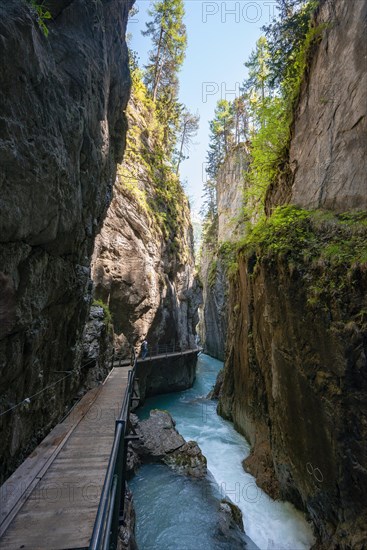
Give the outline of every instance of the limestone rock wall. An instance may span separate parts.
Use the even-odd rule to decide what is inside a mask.
[[[364,395],[367,389],[366,365],[367,349],[365,314],[367,283],[366,270],[357,266],[349,273],[350,285],[342,300],[337,296],[312,307],[308,298],[320,272],[310,265],[296,266],[287,258],[259,257],[254,270],[254,257],[243,257],[240,262],[239,276],[230,293],[230,307],[237,312],[230,319],[228,353],[219,407],[221,414],[234,421],[235,425],[249,440],[252,446],[252,455],[245,463],[245,468],[257,477],[257,483],[275,497],[290,500],[299,507],[307,510],[316,527],[318,536],[326,548],[362,549],[367,542],[365,527],[367,514],[366,435]]]
[[[57,420],[83,383],[85,372],[81,367],[83,351],[82,339],[91,299],[90,261],[94,240],[110,201],[117,163],[123,155],[126,129],[125,109],[130,87],[125,31],[130,2],[123,0],[43,2],[51,11],[54,19],[46,21],[49,32],[47,39],[38,24],[36,15],[28,3],[20,0],[8,0],[0,5],[0,271],[8,277],[15,296],[14,314],[0,340],[0,408],[5,411],[35,393],[31,401],[0,417],[1,476],[5,476]]]
[[[367,139],[367,104],[366,100],[367,74],[366,66],[367,48],[365,38],[366,30],[367,4],[365,0],[358,0],[353,2],[322,0],[316,17],[315,26],[323,28],[322,39],[313,53],[307,77],[303,83],[293,125],[288,167],[286,173],[268,193],[267,208],[268,212],[276,204],[293,203],[305,208],[325,208],[340,212],[367,209]]]
[[[188,349],[195,346],[196,326],[198,322],[198,307],[201,302],[201,289],[195,276],[192,228],[188,203],[175,174],[163,172],[159,177],[165,183],[165,178],[173,178],[165,185],[175,187],[177,195],[171,197],[172,207],[179,211],[175,229],[170,231],[159,221],[161,216],[173,216],[170,204],[158,204],[158,193],[154,160],[159,153],[160,142],[156,134],[155,117],[134,89],[127,113],[129,124],[127,155],[120,166],[111,204],[101,231],[96,240],[92,270],[95,297],[108,304],[113,320],[116,346],[129,354],[129,345],[134,345],[139,351],[141,342],[146,338],[151,348],[159,344],[174,344],[180,349]]]
[[[200,263],[201,276],[203,284],[203,303],[200,324],[200,339],[204,346],[204,352],[220,360],[224,360],[226,336],[227,334],[227,302],[228,282],[226,276],[225,268],[222,264],[221,260],[218,256],[217,247],[205,246],[202,251]]]
[[[244,176],[248,168],[249,152],[246,143],[240,143],[232,150],[221,167],[219,168],[216,185],[217,191],[218,231],[218,242],[233,241],[237,238],[243,228],[241,220],[243,219],[244,189]]]
[[[203,288],[203,303],[200,326],[200,335],[206,353],[221,360],[224,360],[228,321],[228,295],[229,283],[227,273],[227,256],[221,252],[220,247],[223,243],[232,243],[237,239],[243,230],[243,226],[240,220],[243,219],[244,188],[245,184],[244,174],[248,167],[248,150],[246,144],[242,143],[234,147],[219,170],[216,183],[217,201],[217,215],[214,219],[203,246],[200,261],[200,271]]]
[[[137,363],[136,375],[139,382],[139,396],[142,403],[148,397],[161,394],[182,391],[192,387],[195,380],[196,372],[196,368],[198,352],[196,352],[186,355],[171,357],[168,362],[166,359],[152,359],[152,361]]]
[[[256,476],[258,484],[273,496],[290,500],[308,512],[316,528],[318,548],[363,549],[367,544],[366,523],[367,519],[366,430],[366,411],[364,400],[367,385],[366,293],[367,289],[366,264],[362,253],[358,260],[335,269],[321,260],[317,261],[317,251],[313,250],[314,259],[306,254],[295,262],[291,255],[257,251],[255,255],[240,254],[238,276],[231,286],[229,297],[230,317],[227,346],[227,358],[219,407],[221,414],[231,419],[252,444],[252,454],[244,463],[244,467]],[[367,1],[350,2],[325,0],[320,3],[316,24],[328,23],[316,47],[302,87],[299,104],[296,110],[288,162],[281,179],[268,191],[266,209],[269,214],[275,205],[291,203],[306,208],[323,208],[338,212],[367,209],[365,110],[366,44],[364,39]],[[321,224],[316,231],[326,247],[331,243],[331,226]],[[334,280],[327,291],[324,283],[329,276]],[[316,299],[309,298],[316,289],[319,293]],[[339,236],[346,229],[340,223]]]

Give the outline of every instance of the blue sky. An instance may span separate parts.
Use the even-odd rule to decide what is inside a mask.
[[[202,201],[202,188],[205,175],[205,162],[209,138],[209,122],[213,117],[216,102],[220,99],[233,100],[238,92],[238,88],[246,76],[244,64],[261,33],[261,26],[268,23],[276,11],[274,0],[212,1],[194,0],[185,0],[185,21],[188,37],[188,45],[185,61],[180,74],[180,101],[186,105],[191,112],[200,113],[200,127],[189,157],[180,165],[181,181],[187,181],[186,190],[194,212],[199,212]],[[130,23],[128,30],[132,36],[131,47],[138,52],[141,67],[146,62],[147,53],[151,46],[149,38],[140,35],[147,19],[147,10],[152,3],[148,0],[137,0],[135,5],[139,10]]]

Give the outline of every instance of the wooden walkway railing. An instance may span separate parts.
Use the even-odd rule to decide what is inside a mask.
[[[167,358],[187,354],[197,353],[202,348],[189,349],[185,351],[174,346],[164,345],[153,348],[156,353],[155,357],[151,355],[139,359],[133,349],[132,359],[128,360],[116,352],[112,359],[112,367],[120,367],[132,361],[133,367],[129,374],[128,383],[120,415],[116,422],[115,436],[110,459],[107,471],[89,550],[108,550],[117,548],[118,530],[124,510],[124,497],[126,489],[126,469],[128,440],[135,437],[128,434],[129,413],[132,399],[134,398],[134,387],[136,366],[138,362],[150,361],[156,358]]]

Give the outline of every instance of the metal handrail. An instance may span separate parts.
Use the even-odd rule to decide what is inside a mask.
[[[127,450],[126,438],[131,401],[133,396],[134,384],[137,362],[138,358],[134,347],[132,347],[132,352],[131,359],[132,369],[128,374],[128,383],[124,394],[123,401],[120,413],[115,425],[115,432],[113,444],[97,513],[90,543],[89,550],[112,550],[116,549],[118,536],[119,520],[123,515],[125,491],[126,487],[126,472]],[[176,351],[184,352],[181,348],[176,350],[175,344],[172,346],[164,345],[164,351],[160,345],[155,348],[161,350],[163,354],[173,353]],[[121,365],[122,358],[114,349],[111,359],[111,366],[117,359]],[[202,350],[198,345],[195,349],[185,351],[189,351]]]
[[[180,353],[182,354],[188,352],[200,351],[203,349],[197,345],[191,348],[182,347],[174,343],[172,344],[162,344],[150,345],[148,348],[148,352],[144,359],[150,359],[157,356],[161,355],[166,357],[171,354],[176,353]],[[114,360],[116,364],[117,362],[119,367],[127,361],[126,353],[121,353],[121,351],[115,351]],[[137,360],[141,361],[141,356]]]
[[[119,519],[123,513],[126,477],[126,468],[127,448],[125,439],[127,434],[128,419],[133,392],[137,357],[134,349],[132,353],[132,360],[133,368],[128,374],[128,383],[124,396],[119,418],[116,420],[114,440],[103,487],[89,548],[89,550],[110,550],[116,548],[118,535]],[[111,359],[114,360],[114,354]]]

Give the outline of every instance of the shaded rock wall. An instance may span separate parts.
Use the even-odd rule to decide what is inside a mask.
[[[84,384],[89,389],[101,382],[105,379],[111,367],[111,360],[113,352],[113,327],[103,308],[97,305],[92,305],[90,309],[89,316],[84,329],[82,344],[83,348],[83,356],[82,360],[83,368],[87,369],[86,371]]]
[[[200,263],[200,271],[203,284],[203,298],[202,317],[200,323],[200,338],[204,348],[204,352],[220,360],[224,360],[226,337],[227,333],[228,299],[227,301],[228,284],[225,267],[218,256],[218,251],[217,246],[213,247],[205,246],[202,252]]]
[[[238,430],[245,434],[253,446],[251,456],[243,463],[246,469],[257,476],[257,483],[274,496],[288,499],[308,512],[314,523],[321,548],[362,549],[367,545],[367,499],[366,411],[364,400],[367,385],[366,264],[362,254],[359,259],[338,269],[307,254],[297,263],[291,253],[281,255],[259,252],[255,255],[240,255],[238,276],[231,286],[229,300],[231,311],[226,362],[219,410],[224,416],[233,420]],[[366,151],[365,116],[365,63],[366,45],[362,38],[366,22],[366,0],[354,3],[323,0],[318,12],[317,23],[328,22],[303,84],[294,123],[288,167],[282,177],[268,192],[266,209],[269,214],[275,205],[291,203],[307,208],[324,207],[338,212],[367,209],[366,168],[362,153]],[[330,227],[326,224],[318,228],[325,247],[330,243]],[[327,291],[324,285],[326,278],[334,279]],[[317,299],[309,298],[317,289]],[[345,230],[340,224],[339,235]]]
[[[0,418],[1,476],[6,475],[23,455],[56,421],[83,382],[86,373],[81,369],[83,328],[89,312],[91,285],[89,265],[94,239],[110,202],[117,161],[121,160],[124,147],[126,128],[124,109],[128,100],[130,81],[124,36],[130,2],[122,0],[95,2],[80,0],[48,3],[54,18],[47,21],[49,32],[47,39],[37,24],[36,15],[28,4],[19,0],[10,0],[0,5],[0,193],[0,270],[11,278],[15,296],[15,317],[0,341],[0,404],[3,411],[36,393],[29,405],[18,407]],[[46,392],[38,394],[43,388],[51,386]],[[65,380],[56,383],[64,374]]]
[[[219,407],[220,413],[234,421],[236,428],[248,438],[253,447],[250,459],[245,462],[245,468],[257,476],[257,483],[274,496],[289,500],[308,511],[326,548],[362,548],[367,541],[364,528],[367,515],[366,432],[366,412],[364,397],[367,387],[367,332],[365,312],[367,305],[367,270],[357,266],[349,273],[350,285],[342,300],[337,296],[312,307],[308,299],[317,280],[317,269],[306,264],[296,267],[292,261],[275,256],[259,258],[254,271],[254,257],[241,258],[238,281],[231,287],[230,304],[236,307],[237,315],[230,318],[228,353]]]

